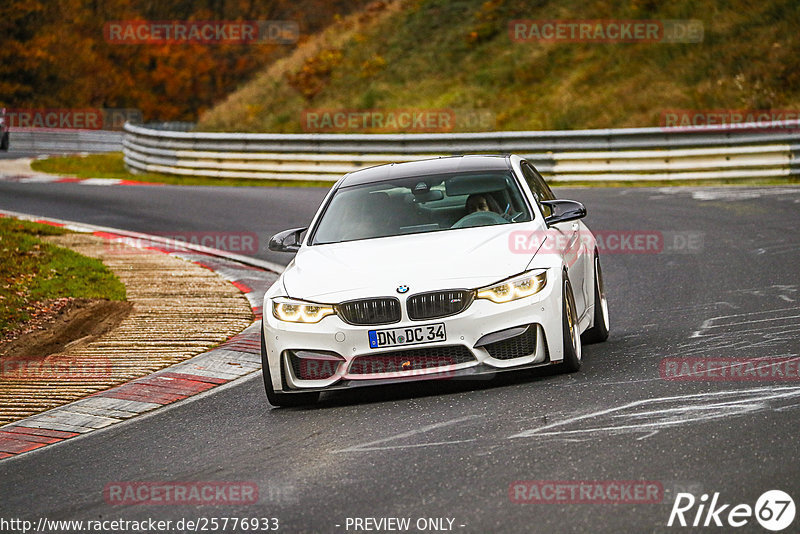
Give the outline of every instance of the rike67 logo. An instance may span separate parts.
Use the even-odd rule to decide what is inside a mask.
[[[762,494],[757,500],[754,507],[743,503],[735,505],[721,501],[719,492],[715,492],[710,499],[708,494],[703,494],[698,500],[692,493],[678,493],[672,507],[667,526],[696,527],[720,527],[724,526],[736,528],[747,525],[755,517],[756,521],[765,529],[776,532],[784,530],[793,523],[796,511],[794,502],[791,496],[780,490],[769,490]]]

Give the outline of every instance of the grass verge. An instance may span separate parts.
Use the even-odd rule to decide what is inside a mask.
[[[194,176],[178,176],[156,173],[135,174],[128,171],[124,164],[122,153],[109,153],[107,154],[94,154],[83,156],[61,156],[34,160],[30,165],[35,171],[81,178],[109,178],[175,185],[209,186],[255,186],[278,187],[284,186],[295,187],[331,187],[334,181],[304,180],[243,179],[235,178],[217,178]]]
[[[112,178],[179,185],[224,186],[312,187],[330,188],[334,181],[237,179],[198,177],[179,177],[161,174],[132,174],[125,168],[121,153],[81,156],[65,156],[34,160],[31,166],[35,171],[86,178]],[[580,181],[570,182],[548,181],[553,187],[655,187],[678,186],[718,186],[727,185],[754,186],[800,184],[800,176],[790,176],[783,178],[700,179],[696,180],[657,180],[623,181],[606,180],[602,181]]]
[[[0,339],[8,331],[31,319],[36,302],[65,297],[118,300],[126,300],[125,287],[113,273],[99,260],[80,255],[70,250],[52,245],[44,241],[39,237],[67,233],[62,228],[4,217],[0,217]]]

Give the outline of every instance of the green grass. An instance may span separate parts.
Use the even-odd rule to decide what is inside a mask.
[[[174,185],[209,186],[256,186],[279,187],[283,186],[298,187],[324,187],[328,188],[333,185],[334,181],[297,180],[251,179],[217,178],[194,176],[174,176],[165,174],[151,173],[135,174],[128,171],[124,164],[122,153],[108,153],[83,156],[61,156],[34,160],[30,165],[36,171],[81,178],[108,178],[130,180],[152,183],[160,183]]]
[[[0,336],[31,318],[34,302],[65,297],[118,300],[126,300],[125,287],[113,273],[99,260],[86,257],[64,248],[55,246],[41,240],[41,236],[64,234],[65,230],[57,227],[4,217],[0,217]]]
[[[125,169],[121,153],[84,156],[63,156],[33,161],[32,166],[36,171],[87,178],[117,178],[178,185],[223,186],[313,187],[330,188],[334,182],[330,181],[274,180],[246,179],[221,179],[201,177],[178,177],[156,174],[131,174]],[[549,181],[551,185],[559,187],[645,187],[682,186],[759,185],[783,185],[800,183],[800,176],[781,178],[706,179],[692,180],[661,180],[617,181],[613,180],[563,182]]]
[[[121,153],[109,153],[107,154],[97,154],[81,156],[49,157],[32,161],[31,166],[36,171],[67,175],[82,178],[98,177],[105,178],[130,179],[134,178],[143,181],[155,182],[161,179],[161,175],[153,174],[133,175],[126,170]]]
[[[402,6],[360,27],[346,18],[298,48],[292,56],[279,60],[201,117],[197,130],[301,133],[303,109],[456,109],[458,131],[471,131],[468,124],[459,124],[458,113],[490,112],[496,130],[539,130],[660,126],[662,112],[673,109],[776,109],[797,110],[800,106],[800,72],[795,67],[800,50],[800,35],[797,31],[800,4],[794,0],[747,1],[681,0],[666,2],[615,0],[588,3],[582,0],[400,0]],[[705,27],[702,43],[576,43],[512,42],[507,27],[513,19],[699,19]]]

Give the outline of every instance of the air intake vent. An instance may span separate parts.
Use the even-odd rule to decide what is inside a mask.
[[[484,347],[489,353],[492,358],[503,360],[513,359],[528,356],[532,354],[536,351],[537,337],[537,329],[535,325],[529,325],[522,334],[496,342],[485,345]]]
[[[440,318],[460,313],[466,309],[471,303],[473,299],[473,292],[468,290],[448,290],[417,294],[409,297],[407,301],[407,309],[409,317],[413,320],[423,320]]]
[[[391,373],[400,376],[407,373],[412,374],[416,371],[435,369],[451,370],[454,365],[475,361],[475,357],[466,346],[458,345],[454,346],[438,346],[427,348],[404,350],[358,356],[351,362],[349,373],[355,375],[365,375]]]
[[[398,299],[393,297],[381,297],[383,298],[362,299],[345,302],[337,306],[337,312],[344,321],[353,325],[379,325],[392,323],[400,321],[401,317],[401,307]]]
[[[334,376],[339,366],[345,359],[322,355],[315,359],[313,352],[310,356],[301,358],[293,351],[287,351],[290,364],[295,377],[302,380],[321,380],[328,379]]]

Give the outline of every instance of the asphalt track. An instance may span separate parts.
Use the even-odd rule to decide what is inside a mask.
[[[690,530],[666,526],[676,491],[719,494],[721,503],[754,505],[764,490],[781,489],[800,501],[800,469],[796,458],[800,381],[672,381],[661,378],[659,366],[664,358],[798,356],[800,303],[800,188],[672,188],[557,189],[557,196],[583,201],[588,209],[587,225],[596,232],[660,232],[665,246],[659,253],[608,253],[602,258],[613,326],[608,342],[585,347],[583,371],[568,376],[544,372],[508,375],[481,382],[440,381],[324,395],[319,405],[302,409],[270,409],[259,376],[150,415],[0,463],[0,518],[95,519],[171,519],[207,517],[278,517],[282,532],[356,532],[346,518],[401,517],[452,519],[455,532],[662,532]],[[86,185],[0,183],[0,208],[144,232],[256,232],[261,239],[258,257],[285,264],[291,258],[266,251],[267,236],[279,230],[307,223],[326,191],[312,188],[99,187]],[[257,504],[206,506],[114,506],[103,500],[105,484],[122,481],[209,481],[252,481],[260,487]],[[660,483],[665,493],[661,504],[518,504],[510,501],[509,486],[518,480],[565,481],[647,480]],[[753,518],[737,532],[766,532]],[[689,249],[672,250],[684,238],[692,238]],[[797,532],[799,520],[785,531]]]

